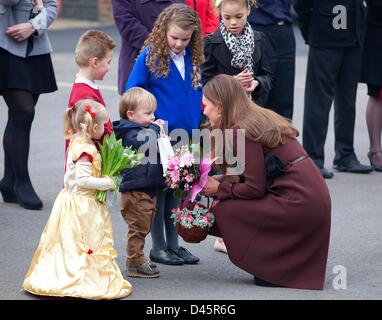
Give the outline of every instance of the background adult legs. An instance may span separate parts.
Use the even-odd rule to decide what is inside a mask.
[[[310,47],[309,51],[305,91],[303,125],[303,146],[309,155],[319,168],[323,168],[325,159],[324,147],[328,129],[329,115],[334,96],[334,82],[341,64],[342,56],[337,50],[321,49]]]
[[[381,136],[382,132],[382,98],[378,98],[370,96],[368,102],[366,113],[366,119],[368,130],[370,142],[370,158],[371,164],[382,168]]]
[[[3,145],[5,157],[4,176],[0,184],[4,201],[17,202],[22,206],[28,209],[42,209],[42,203],[35,191],[30,180],[28,168],[28,163],[30,143],[30,133],[35,111],[35,106],[39,96],[26,91],[18,90],[8,90],[2,94],[8,107],[8,120],[4,134],[3,141]],[[4,196],[8,192],[8,199]]]

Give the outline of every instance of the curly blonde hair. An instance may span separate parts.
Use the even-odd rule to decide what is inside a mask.
[[[188,6],[183,4],[173,4],[165,9],[159,16],[148,39],[145,42],[143,48],[148,47],[148,50],[146,60],[146,65],[155,76],[160,77],[167,77],[169,73],[169,68],[170,60],[169,49],[167,39],[167,32],[170,24],[174,24],[181,29],[187,31],[193,31],[192,36],[189,44],[191,51],[193,69],[192,80],[192,86],[195,88],[200,87],[200,66],[204,59],[202,45],[202,38],[200,18],[194,10]]]

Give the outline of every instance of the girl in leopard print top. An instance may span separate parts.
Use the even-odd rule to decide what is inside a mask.
[[[252,0],[222,0],[215,2],[216,8],[221,17],[220,26],[216,32],[206,37],[204,45],[204,49],[205,61],[202,65],[202,77],[203,85],[208,82],[211,78],[218,74],[226,74],[231,75],[238,79],[248,93],[256,103],[260,104],[260,98],[263,94],[267,94],[271,89],[274,76],[270,68],[268,61],[264,34],[253,30],[247,20],[250,13],[251,6],[256,2]]]

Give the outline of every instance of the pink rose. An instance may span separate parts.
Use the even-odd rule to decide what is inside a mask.
[[[181,157],[179,165],[181,167],[191,167],[194,161],[193,155],[189,152],[187,152]]]
[[[169,160],[169,162],[167,167],[169,171],[177,169],[178,166],[180,161],[179,158],[175,157],[170,157]]]
[[[180,174],[179,170],[175,170],[173,171],[169,171],[170,178],[172,182],[172,183],[176,183],[177,182],[180,180],[180,175],[178,174]]]
[[[185,180],[189,183],[193,182],[194,178],[194,175],[192,174],[187,174],[185,178]]]

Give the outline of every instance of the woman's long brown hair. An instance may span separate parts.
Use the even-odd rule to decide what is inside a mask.
[[[298,130],[292,125],[290,120],[279,115],[271,110],[261,107],[253,102],[248,96],[239,81],[228,75],[221,74],[208,81],[203,88],[203,95],[209,100],[215,104],[221,106],[221,120],[217,128],[224,130],[236,127],[245,130],[245,137],[249,139],[260,143],[267,148],[275,148],[277,145],[285,143],[285,138],[296,138],[299,134]]]

